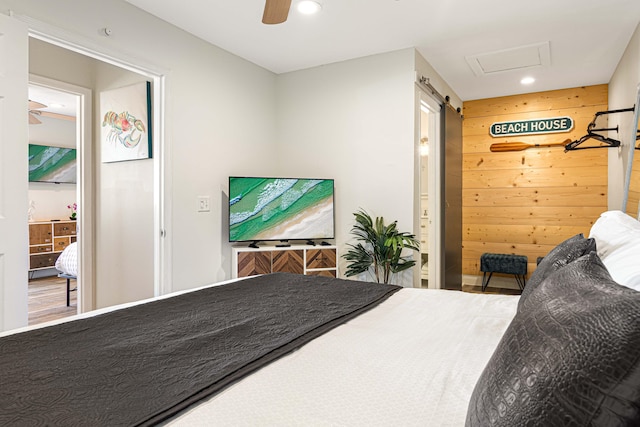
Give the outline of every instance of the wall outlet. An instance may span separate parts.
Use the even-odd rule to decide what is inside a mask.
[[[197,211],[200,212],[209,212],[210,210],[210,197],[208,196],[198,196],[198,204]]]

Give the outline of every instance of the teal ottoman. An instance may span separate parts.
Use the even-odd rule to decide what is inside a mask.
[[[482,290],[484,292],[489,283],[490,280],[493,273],[513,274],[520,289],[523,290],[526,284],[526,280],[528,257],[521,255],[485,253],[481,255],[481,264],[480,269],[483,273]],[[487,278],[487,273],[489,274]]]

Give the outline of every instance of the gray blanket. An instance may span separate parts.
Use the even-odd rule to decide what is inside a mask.
[[[223,286],[213,287],[89,318],[0,338],[0,425],[96,426],[153,425],[176,414],[202,399],[211,395],[251,372],[376,305],[398,290],[397,286],[278,273],[249,279]]]

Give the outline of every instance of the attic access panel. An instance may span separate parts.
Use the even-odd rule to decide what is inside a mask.
[[[474,55],[466,56],[465,59],[477,77],[507,71],[536,67],[546,66],[550,66],[550,50],[549,41],[545,42]]]

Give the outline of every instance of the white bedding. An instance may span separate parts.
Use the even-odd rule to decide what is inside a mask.
[[[360,426],[396,426],[464,426],[468,403],[477,380],[516,312],[519,296],[462,293],[458,291],[413,289],[405,287],[377,306],[261,369],[167,423],[172,426]],[[157,299],[171,298],[172,294],[160,297],[103,309],[38,325],[0,333],[0,337],[87,317]],[[243,279],[235,279],[208,286],[217,286]],[[175,295],[191,291],[179,291]]]
[[[403,425],[463,426],[471,393],[477,380],[516,311],[518,296],[472,294],[445,290],[402,289],[377,307],[340,326],[249,376],[169,423],[173,426],[210,426],[303,425],[308,426]]]
[[[77,277],[78,267],[77,246],[77,242],[73,242],[65,248],[57,259],[55,264],[55,268],[62,273]]]

